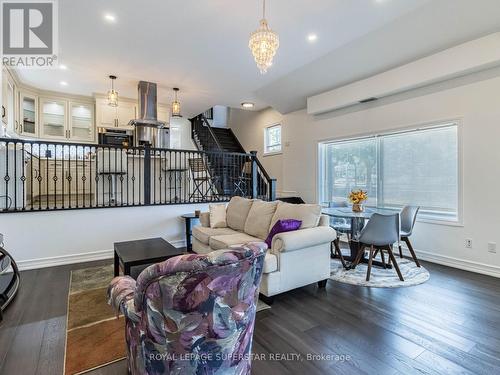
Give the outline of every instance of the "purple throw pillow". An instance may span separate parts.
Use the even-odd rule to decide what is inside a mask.
[[[270,232],[265,242],[268,246],[270,248],[271,248],[272,240],[275,235],[279,233],[293,231],[299,229],[302,223],[302,221],[301,220],[289,219],[284,219],[282,220],[278,220],[273,227]]]

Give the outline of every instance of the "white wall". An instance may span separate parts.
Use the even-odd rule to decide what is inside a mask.
[[[277,178],[277,190],[279,194],[283,191],[283,178],[282,174],[283,170],[282,155],[264,155],[264,131],[266,127],[279,123],[282,123],[283,117],[280,113],[270,108],[257,112],[231,108],[229,115],[229,119],[228,123],[230,127],[243,146],[246,152],[253,151],[258,151],[257,155],[259,159],[271,178]]]
[[[198,209],[206,212],[209,207],[205,204],[194,204],[190,205],[154,206],[146,207],[116,208],[79,210],[51,212],[23,213],[0,214],[0,232],[4,234],[5,247],[12,255],[22,269],[35,268],[77,262],[109,258],[113,255],[113,243],[116,242],[155,237],[162,237],[171,242],[176,246],[184,246],[184,221],[180,216],[186,213],[191,213]]]
[[[497,196],[500,184],[500,94],[500,69],[487,71],[402,95],[372,104],[316,117],[307,115],[305,110],[292,113],[284,117],[284,137],[291,145],[285,149],[283,159],[284,189],[296,189],[307,201],[317,201],[317,145],[320,140],[346,137],[419,125],[450,119],[460,119],[462,125],[463,191],[463,226],[448,226],[418,222],[412,239],[415,247],[422,257],[458,267],[500,276],[500,248],[498,254],[490,254],[487,249],[488,242],[495,242],[500,245],[500,201]],[[466,249],[464,243],[466,238],[473,239],[473,249]]]

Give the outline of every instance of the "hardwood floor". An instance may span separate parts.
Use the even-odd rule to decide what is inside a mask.
[[[425,284],[414,287],[394,289],[363,288],[329,281],[326,289],[320,290],[314,285],[295,290],[276,297],[272,309],[261,312],[257,315],[254,340],[254,353],[265,360],[254,360],[252,374],[500,374],[500,280],[494,278],[426,263],[432,278]],[[62,374],[63,368],[67,300],[70,270],[105,263],[97,262],[23,272],[19,294],[5,313],[4,320],[0,327],[0,374],[16,375],[43,374]],[[91,372],[95,375],[126,374],[126,363],[122,361]]]

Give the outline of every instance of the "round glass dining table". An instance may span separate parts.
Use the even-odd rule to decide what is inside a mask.
[[[388,215],[396,213],[400,213],[400,210],[372,207],[365,207],[364,212],[354,212],[351,207],[332,207],[330,208],[323,208],[322,213],[332,217],[350,220],[350,239],[349,244],[351,252],[350,256],[344,257],[345,260],[353,262],[356,257],[359,250],[359,243],[357,240],[365,224],[366,220],[369,220],[373,214],[378,213],[376,214]],[[366,258],[363,255],[362,262],[367,262]],[[375,266],[379,262],[373,262]]]

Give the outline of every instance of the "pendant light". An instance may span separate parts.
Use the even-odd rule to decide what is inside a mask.
[[[260,27],[250,35],[249,46],[251,50],[255,61],[262,75],[265,74],[269,68],[273,63],[273,59],[279,47],[279,38],[278,34],[271,30],[268,25],[265,15],[265,0],[263,0],[263,16],[260,22]]]
[[[117,78],[116,76],[112,75],[108,76],[111,80],[111,90],[108,91],[108,105],[113,107],[117,107],[118,105],[118,92],[114,90],[114,82]]]
[[[178,100],[178,96],[179,88],[173,88],[174,94],[174,101],[172,102],[171,109],[171,116],[174,117],[182,117],[181,114],[181,105],[179,101]]]

